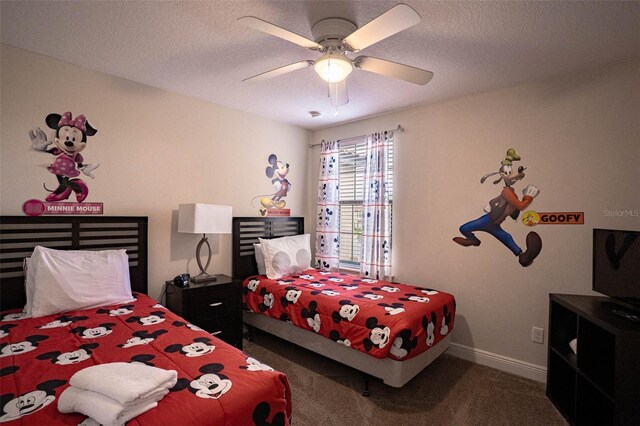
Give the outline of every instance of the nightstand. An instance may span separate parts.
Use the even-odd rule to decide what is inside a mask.
[[[190,283],[188,287],[181,288],[176,286],[171,282],[167,282],[166,297],[167,308],[179,315],[189,322],[207,331],[224,341],[242,350],[242,323],[241,300],[241,283],[233,281],[231,277],[223,275],[216,275],[218,281],[201,284]]]

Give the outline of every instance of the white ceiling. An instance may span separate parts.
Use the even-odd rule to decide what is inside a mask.
[[[363,50],[360,54],[388,59],[432,71],[436,75],[428,85],[420,86],[356,69],[347,79],[350,103],[340,108],[338,117],[327,96],[327,85],[309,68],[258,83],[243,83],[242,78],[305,59],[316,59],[319,54],[236,23],[238,17],[253,15],[310,38],[312,24],[326,17],[342,17],[350,20],[360,27],[395,5],[397,1],[168,1],[2,1],[1,5],[1,38],[3,43],[47,55],[91,69],[309,129],[316,129],[400,109],[505,87],[640,55],[640,1],[541,1],[521,2],[455,1],[405,1],[421,15],[422,21],[417,25]],[[322,117],[310,118],[308,111],[320,110]]]

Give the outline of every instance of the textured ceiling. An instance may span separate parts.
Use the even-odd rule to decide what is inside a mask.
[[[342,17],[362,26],[398,3],[386,1],[198,1],[166,2],[144,1],[2,1],[1,5],[1,38],[3,43],[50,56],[91,69],[309,129],[316,129],[400,109],[505,87],[640,55],[640,2],[534,1],[491,2],[483,1],[457,2],[405,1],[423,17],[419,24],[363,50],[361,54],[392,60],[432,71],[436,75],[428,85],[420,86],[356,69],[347,79],[350,103],[340,108],[338,117],[327,96],[327,86],[310,67],[263,82],[245,83],[241,79],[281,66],[305,59],[316,59],[319,54],[236,23],[238,17],[253,15],[310,38],[312,24],[326,17]],[[308,111],[321,111],[322,117],[310,118]]]

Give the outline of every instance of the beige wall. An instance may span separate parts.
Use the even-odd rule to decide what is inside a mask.
[[[81,176],[89,183],[90,195],[86,201],[104,202],[104,215],[149,215],[150,236],[149,253],[149,283],[151,296],[158,297],[164,281],[187,270],[192,273],[198,270],[194,257],[199,235],[177,234],[176,214],[179,203],[200,202],[233,206],[234,216],[258,215],[249,202],[254,195],[273,193],[273,188],[265,173],[269,154],[275,153],[291,164],[289,179],[294,187],[286,200],[294,215],[303,215],[305,207],[304,190],[307,186],[305,169],[309,131],[92,71],[2,44],[1,93],[2,122],[0,152],[0,212],[4,215],[21,215],[21,205],[26,199],[46,197],[42,184],[55,189],[56,179],[43,167],[52,162],[53,156],[31,150],[28,131],[39,126],[49,133],[44,121],[47,114],[54,112],[84,113],[99,133],[89,139],[87,147],[82,153],[87,163],[102,163],[94,172],[95,180]],[[231,235],[209,236],[215,254],[210,270],[215,273],[231,273]]]
[[[199,236],[176,233],[176,210],[179,203],[198,202],[232,205],[236,216],[257,214],[249,199],[272,190],[264,171],[267,156],[273,152],[291,164],[292,191],[287,199],[293,215],[307,215],[307,230],[314,229],[318,148],[307,149],[307,143],[362,134],[403,125],[407,130],[397,136],[394,241],[395,276],[397,280],[451,291],[458,300],[458,319],[453,337],[456,343],[538,365],[545,365],[546,346],[529,342],[531,326],[547,327],[547,293],[553,292],[590,294],[591,278],[590,244],[592,227],[640,228],[640,217],[614,213],[640,209],[640,71],[640,63],[632,62],[423,107],[416,108],[313,133],[262,118],[124,80],[2,45],[1,69],[0,214],[18,214],[25,199],[44,197],[42,182],[52,186],[56,180],[43,168],[52,158],[31,150],[27,132],[38,126],[44,128],[44,117],[51,112],[84,113],[99,131],[82,154],[88,162],[101,162],[89,184],[91,193],[87,201],[103,201],[106,215],[147,215],[150,219],[150,295],[158,297],[163,281],[185,271],[196,272],[194,253]],[[515,185],[518,194],[527,183],[537,184],[542,191],[530,208],[540,211],[585,211],[585,226],[536,226],[544,242],[542,254],[530,268],[521,268],[511,253],[492,237],[483,236],[480,248],[462,248],[451,241],[460,225],[481,215],[485,203],[496,195],[499,187],[478,182],[482,175],[496,169],[506,149],[513,146],[523,157],[521,164],[528,167],[526,180]],[[231,274],[231,236],[210,237],[215,252],[211,271]],[[511,220],[504,225],[521,246],[528,229]]]
[[[439,104],[411,109],[313,133],[313,143],[402,126],[407,130],[397,136],[393,250],[394,272],[396,280],[449,291],[456,296],[458,316],[452,341],[483,351],[537,365],[546,365],[546,346],[530,342],[531,326],[548,327],[548,292],[591,294],[591,230],[595,227],[640,229],[640,216],[615,216],[615,211],[640,210],[640,62],[631,62],[583,72],[578,74],[462,98]],[[522,157],[520,164],[528,167],[525,180],[514,185],[519,197],[523,188],[531,182],[542,190],[530,208],[539,211],[585,211],[586,219],[584,226],[538,226],[534,228],[542,237],[543,249],[539,258],[529,268],[522,268],[508,249],[490,235],[480,233],[481,247],[464,248],[452,242],[461,224],[481,216],[485,204],[498,194],[501,187],[488,181],[481,185],[480,176],[497,169],[508,147],[515,147]],[[308,223],[313,224],[319,148],[315,148],[309,155]],[[529,228],[508,218],[504,225],[522,248]]]

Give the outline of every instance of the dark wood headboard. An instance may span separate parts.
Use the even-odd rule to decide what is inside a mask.
[[[304,218],[300,217],[235,217],[233,220],[233,248],[232,252],[233,264],[233,279],[244,279],[249,276],[258,274],[253,244],[259,242],[257,238],[269,239],[279,237],[296,235],[304,233]]]
[[[37,217],[17,216],[0,216],[0,310],[23,307],[26,301],[24,288],[23,259],[30,256],[36,245],[62,250],[87,250],[126,249],[129,259],[131,286],[133,291],[147,294],[147,235],[148,217],[114,216],[41,216]]]

